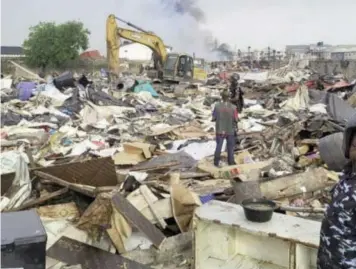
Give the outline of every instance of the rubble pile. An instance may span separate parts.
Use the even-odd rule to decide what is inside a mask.
[[[40,217],[47,234],[46,268],[81,268],[78,264],[86,264],[86,268],[95,268],[104,262],[110,268],[116,264],[138,268],[188,268],[192,261],[192,218],[196,208],[214,199],[238,204],[246,198],[266,197],[278,203],[280,213],[307,218],[320,219],[329,200],[328,190],[338,181],[338,174],[347,160],[343,159],[339,139],[346,122],[355,112],[356,84],[338,80],[325,84],[324,90],[317,90],[311,82],[312,71],[299,69],[290,62],[286,67],[273,71],[239,73],[245,93],[245,108],[239,116],[238,139],[235,150],[235,166],[214,167],[212,160],[215,148],[215,124],[210,120],[213,107],[220,97],[220,91],[228,86],[227,78],[234,69],[213,70],[206,84],[187,84],[167,85],[163,83],[155,84],[144,76],[125,75],[117,86],[109,83],[105,71],[79,76],[67,72],[56,77],[41,78],[20,66],[22,76],[8,76],[1,80],[1,193],[1,212],[11,212],[34,209]],[[93,252],[93,247],[100,249]]]

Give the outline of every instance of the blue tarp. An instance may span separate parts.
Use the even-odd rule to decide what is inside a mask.
[[[215,197],[214,194],[206,194],[208,195],[200,196],[199,195],[200,200],[202,203],[203,204],[204,204],[212,200],[214,200]]]
[[[36,87],[36,83],[34,82],[20,82],[17,84],[17,88],[19,91],[19,99],[23,101],[29,100],[33,92],[33,91]]]
[[[142,91],[146,91],[150,93],[153,97],[157,97],[159,96],[158,94],[149,82],[143,81],[137,81],[138,83],[138,85],[134,87],[134,92],[137,93],[141,92]]]

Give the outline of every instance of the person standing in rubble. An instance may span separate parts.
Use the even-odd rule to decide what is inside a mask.
[[[230,94],[231,102],[236,106],[239,113],[241,113],[243,109],[244,104],[244,100],[243,96],[244,94],[239,84],[239,80],[240,78],[239,74],[235,73],[230,77]]]
[[[228,157],[228,165],[235,165],[234,157],[235,135],[235,129],[237,125],[238,115],[236,106],[229,102],[229,95],[228,91],[224,91],[221,95],[222,101],[215,105],[212,118],[216,123],[215,129],[216,133],[216,147],[214,157],[214,166],[219,167],[221,155],[222,148],[224,140],[226,140],[227,153]]]
[[[318,253],[317,266],[318,269],[352,269],[356,268],[356,114],[349,120],[344,132],[343,144],[344,156],[351,161],[345,167],[339,182],[335,185],[331,191],[332,200],[326,211],[324,219],[322,222],[320,234],[320,241]]]
[[[316,89],[322,91],[325,89],[325,88],[322,82],[321,78],[318,78],[316,82]]]

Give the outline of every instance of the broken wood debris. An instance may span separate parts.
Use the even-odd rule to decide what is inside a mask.
[[[120,194],[115,194],[112,199],[114,207],[134,226],[146,235],[158,249],[165,238],[164,234],[158,229],[154,226],[129,202]]]
[[[181,91],[182,85],[168,87],[147,82],[157,93],[154,98],[148,91],[136,92],[122,92],[101,90],[110,87],[106,80],[92,74],[94,88],[88,85],[85,97],[81,95],[80,83],[67,92],[47,82],[41,85],[58,93],[54,95],[44,89],[32,99],[19,100],[17,92],[11,86],[13,82],[22,87],[17,81],[7,77],[2,83],[9,85],[1,97],[15,96],[4,104],[2,139],[2,193],[1,208],[5,211],[19,211],[35,206],[51,239],[51,247],[47,254],[59,247],[59,243],[81,238],[83,242],[71,245],[85,248],[96,245],[100,248],[100,252],[84,251],[90,255],[104,257],[111,262],[118,261],[125,267],[122,255],[136,257],[154,245],[157,256],[164,256],[164,245],[170,238],[191,231],[193,214],[198,207],[213,200],[241,203],[244,199],[263,197],[274,200],[285,214],[301,217],[321,217],[325,210],[325,205],[330,199],[329,190],[338,180],[340,171],[331,171],[332,163],[322,159],[319,140],[326,136],[344,130],[344,121],[350,112],[348,102],[338,101],[346,110],[324,108],[329,104],[321,104],[321,100],[315,100],[313,90],[305,91],[305,87],[296,85],[291,92],[283,77],[290,66],[270,74],[274,82],[268,80],[262,85],[245,81],[242,86],[245,92],[246,103],[238,124],[238,141],[235,148],[235,166],[226,166],[226,154],[222,153],[222,167],[214,167],[212,158],[215,149],[214,125],[211,121],[211,107],[219,100],[220,92],[227,85],[213,73],[209,75],[208,82],[197,89]],[[83,258],[62,251],[61,255],[56,252],[56,258],[67,263],[73,262],[88,266],[96,266],[95,257]],[[22,164],[11,162],[13,152],[22,156]],[[17,68],[37,81],[33,73],[17,64]],[[344,96],[351,95],[351,85],[342,89]],[[123,77],[125,90],[131,82],[132,77]],[[66,231],[69,240],[60,237],[61,231]],[[187,266],[189,262],[180,259],[179,265]],[[131,268],[147,268],[136,264]],[[235,70],[242,68],[229,66]]]

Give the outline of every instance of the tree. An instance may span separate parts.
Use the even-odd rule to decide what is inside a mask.
[[[24,52],[26,57],[25,60],[28,65],[32,67],[41,67],[43,70],[47,67],[60,67],[67,62],[78,58],[80,50],[84,50],[88,48],[90,31],[84,27],[83,23],[76,21],[70,21],[59,25],[52,22],[42,22],[35,26],[30,28],[30,32],[28,37],[23,44]]]

